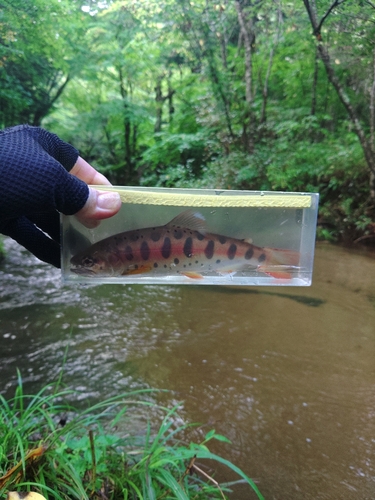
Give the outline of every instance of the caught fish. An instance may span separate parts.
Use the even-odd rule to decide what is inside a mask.
[[[71,271],[80,275],[105,277],[126,276],[140,274],[166,275],[175,274],[183,275],[193,279],[201,279],[208,273],[228,274],[249,270],[256,270],[280,278],[291,278],[291,272],[297,268],[299,261],[299,253],[289,250],[262,248],[254,245],[248,240],[242,240],[208,232],[204,217],[199,212],[185,211],[163,226],[131,230],[108,237],[94,244],[71,258]]]

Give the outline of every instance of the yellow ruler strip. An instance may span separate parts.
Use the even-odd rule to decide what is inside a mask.
[[[311,208],[311,196],[307,194],[289,194],[239,195],[235,194],[231,195],[225,194],[213,194],[192,194],[160,191],[160,192],[137,190],[126,190],[119,187],[97,186],[92,185],[91,188],[104,191],[113,191],[118,192],[123,203],[131,204],[154,205],[188,207],[221,207],[225,208],[236,207],[257,207],[288,208]]]

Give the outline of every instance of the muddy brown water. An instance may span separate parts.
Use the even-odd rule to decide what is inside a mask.
[[[177,401],[184,401],[180,414],[186,422],[201,422],[207,431],[212,428],[231,439],[232,445],[217,443],[212,450],[229,459],[257,481],[258,487],[266,499],[375,499],[375,257],[373,253],[321,244],[317,245],[313,286],[308,288],[237,288],[193,286],[138,286],[106,285],[91,287],[61,286],[58,271],[40,263],[10,240],[5,240],[9,258],[0,265],[0,368],[1,394],[13,395],[19,367],[28,391],[38,390],[59,375],[67,346],[68,352],[64,367],[64,382],[81,393],[78,399],[95,401],[130,389],[149,387],[169,389],[162,402],[172,406]],[[252,499],[256,496],[243,485],[235,487],[232,498],[238,500]],[[232,480],[235,476],[223,468],[217,472],[221,480]]]

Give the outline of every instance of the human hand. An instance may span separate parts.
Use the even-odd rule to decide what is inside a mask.
[[[1,182],[0,213],[0,232],[11,237],[42,260],[60,268],[60,233],[59,212],[69,215],[75,214],[80,221],[88,227],[95,227],[100,220],[114,215],[120,209],[121,203],[118,193],[108,193],[89,188],[87,184],[101,184],[110,185],[109,181],[79,156],[77,150],[46,130],[36,127],[20,126],[0,131],[0,168]]]

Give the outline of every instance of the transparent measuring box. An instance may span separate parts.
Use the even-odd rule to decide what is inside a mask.
[[[62,216],[62,279],[67,282],[99,284],[104,283],[144,284],[237,285],[310,286],[312,278],[318,199],[318,194],[221,190],[213,190],[94,186],[98,189],[118,191],[122,200],[121,211],[112,218],[102,221],[96,229],[87,229],[73,216]]]

